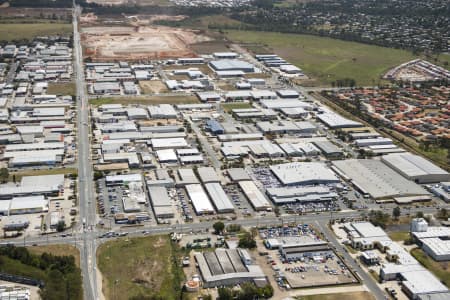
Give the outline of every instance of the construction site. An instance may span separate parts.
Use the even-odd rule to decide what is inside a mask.
[[[196,30],[181,29],[159,26],[91,26],[81,28],[81,38],[84,48],[84,53],[86,57],[90,57],[93,61],[111,61],[126,60],[128,61],[190,57],[196,56],[190,45],[212,40],[205,35],[201,35]]]

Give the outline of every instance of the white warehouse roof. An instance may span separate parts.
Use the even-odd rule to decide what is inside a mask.
[[[207,195],[204,190],[200,184],[191,184],[185,186],[187,192],[192,202],[194,208],[197,214],[205,214],[214,213],[214,209]]]
[[[291,163],[288,163],[276,165],[271,166],[270,168],[277,178],[285,185],[308,184],[314,184],[337,183],[340,181],[337,177],[324,163],[316,162],[295,162]]]
[[[385,164],[392,168],[405,177],[420,183],[442,182],[450,180],[450,174],[441,168],[435,165],[431,162],[420,156],[409,153],[397,153],[383,156],[381,159]]]
[[[231,212],[234,211],[234,207],[229,198],[225,192],[220,184],[221,183],[207,183],[204,185],[216,208],[219,213]]]

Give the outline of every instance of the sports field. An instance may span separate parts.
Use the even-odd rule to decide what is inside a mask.
[[[365,44],[309,35],[292,34],[265,32],[241,31],[227,31],[226,36],[231,40],[235,42],[253,44],[251,48],[255,53],[259,49],[254,44],[260,44],[262,52],[268,48],[285,59],[301,68],[309,76],[317,79],[320,84],[326,84],[330,85],[333,81],[346,78],[351,78],[355,79],[357,85],[372,85],[377,84],[382,74],[390,68],[414,58],[413,54],[407,51],[370,45]]]
[[[32,39],[38,36],[55,35],[69,35],[72,31],[72,25],[69,23],[18,23],[10,24],[0,23],[0,40],[7,41],[27,39]]]

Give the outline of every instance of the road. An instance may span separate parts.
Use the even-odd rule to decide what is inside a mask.
[[[81,14],[81,8],[78,6],[74,6],[73,21],[74,54],[75,56],[74,67],[76,79],[77,103],[78,148],[78,177],[79,205],[80,209],[79,214],[82,223],[79,228],[82,232],[82,243],[80,251],[83,280],[85,299],[98,299],[97,295],[96,266],[96,237],[85,232],[91,228],[95,228],[96,220],[96,203],[93,190],[93,174],[90,159],[89,118],[89,109],[88,98],[86,95],[86,90],[83,67],[82,51],[78,26],[78,18]]]

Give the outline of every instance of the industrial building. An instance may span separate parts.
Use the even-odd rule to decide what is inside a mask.
[[[409,153],[397,153],[382,156],[381,160],[387,165],[408,179],[412,180],[418,183],[432,183],[450,181],[450,174],[441,168],[437,166],[428,160],[420,156]]]
[[[244,168],[231,168],[227,170],[227,172],[232,182],[245,181],[251,180],[251,178]]]
[[[267,188],[266,193],[275,204],[280,205],[288,203],[316,202],[321,201],[331,201],[337,198],[338,194],[330,189],[328,186],[321,186],[303,187],[302,186],[289,188],[285,187],[277,188]]]
[[[257,265],[253,264],[251,260],[249,261],[250,256],[246,249],[221,249],[219,248],[212,252],[195,253],[194,256],[203,280],[203,287],[207,288],[223,286],[232,286],[246,282],[253,282],[259,285],[267,285],[267,280],[261,268]]]
[[[343,157],[344,156],[344,152],[337,146],[331,142],[329,141],[316,141],[312,143],[320,149],[322,153],[326,158],[332,159],[338,159]]]
[[[338,161],[333,161],[333,169],[346,179],[350,180],[355,187],[364,195],[369,195],[375,199],[399,198],[413,196],[429,196],[429,193],[425,189],[413,182],[408,180],[390,168],[379,160],[371,159],[364,159],[360,160],[354,159]]]
[[[283,185],[300,185],[323,184],[328,184],[339,183],[340,181],[337,177],[324,163],[316,162],[294,162],[292,163],[288,163],[276,165],[271,166],[270,169],[278,179]]]
[[[147,189],[154,213],[157,218],[174,218],[174,213],[166,187],[160,186],[148,186]]]
[[[225,192],[220,184],[216,182],[213,182],[209,183],[203,184],[218,213],[229,213],[234,212],[234,207],[229,198]]]
[[[359,222],[355,223],[344,223],[344,229],[350,238],[353,247],[358,249],[365,250],[377,248],[382,252],[386,254],[386,258],[389,262],[381,266],[379,275],[382,280],[390,281],[391,280],[401,280],[402,289],[409,298],[416,299],[420,296],[431,295],[437,293],[444,293],[448,292],[447,287],[440,282],[431,272],[426,269],[406,250],[400,245],[392,241],[384,231],[379,227],[377,227],[368,222]]]
[[[238,60],[232,59],[225,59],[221,60],[211,61],[209,64],[213,70],[218,71],[241,71],[246,73],[250,73],[255,71],[255,67],[251,64],[245,61]]]
[[[239,181],[238,183],[241,189],[244,193],[254,209],[257,211],[267,210],[271,210],[272,208],[269,202],[264,195],[258,188],[253,181],[247,180],[249,181]]]
[[[0,185],[0,199],[11,199],[14,197],[22,197],[39,195],[50,196],[58,196],[62,190],[64,186],[64,174],[56,174],[54,175],[26,176],[22,177],[22,179],[19,185],[15,184],[4,184]]]
[[[218,177],[217,173],[214,168],[210,167],[199,167],[198,169],[197,167],[197,172],[202,182],[203,183],[220,182],[220,178]]]
[[[327,242],[309,235],[303,235],[301,236],[291,236],[275,238],[272,238],[264,240],[265,246],[269,249],[278,249],[283,257],[283,258],[288,259],[298,259],[301,257],[311,257],[320,251],[326,251],[330,249]]]
[[[321,113],[316,114],[317,119],[318,119],[330,128],[335,129],[340,128],[344,128],[363,127],[364,125],[358,122],[353,121],[346,118],[330,110],[325,108],[321,108]]]
[[[428,226],[427,221],[422,218],[416,218],[411,221],[411,234],[413,238],[422,249],[432,258],[437,261],[450,261],[450,227],[434,226]]]
[[[197,214],[197,215],[212,214],[214,213],[214,209],[210,201],[208,196],[200,184],[189,184],[185,186],[185,188],[187,193]]]

